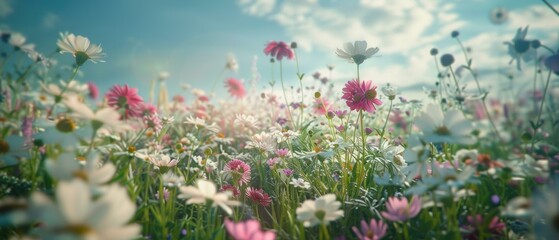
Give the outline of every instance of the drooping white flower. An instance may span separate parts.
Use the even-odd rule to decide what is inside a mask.
[[[136,224],[127,224],[135,213],[136,207],[129,197],[126,189],[116,184],[110,185],[107,189],[104,195],[98,198],[94,198],[90,190],[84,182],[78,179],[68,182],[60,182],[57,187],[56,192],[56,203],[41,193],[34,193],[31,198],[32,206],[35,213],[33,218],[45,224],[37,229],[38,235],[45,239],[113,239],[117,240],[134,239],[138,238],[140,233],[141,227]]]
[[[188,199],[186,204],[204,204],[208,202],[212,203],[212,207],[220,206],[227,214],[231,215],[233,211],[230,206],[239,206],[240,202],[228,199],[233,194],[230,191],[218,192],[216,186],[213,182],[207,180],[201,179],[196,180],[196,187],[192,186],[186,186],[180,188],[181,194],[177,197]]]
[[[440,107],[434,104],[427,105],[426,111],[419,114],[419,115],[415,120],[415,124],[423,131],[424,137],[423,137],[426,141],[434,143],[468,144],[472,144],[476,141],[471,134],[473,127],[472,122],[466,119],[461,111],[454,109],[449,110],[445,113],[443,113]]]
[[[76,60],[76,65],[80,66],[88,60],[92,61],[94,63],[100,62],[104,62],[102,59],[103,56],[102,49],[99,45],[91,44],[88,38],[84,37],[80,35],[76,36],[74,34],[64,33],[60,33],[60,39],[56,42],[60,50],[60,53],[69,53],[73,55]]]
[[[311,227],[319,224],[323,224],[327,225],[329,222],[337,220],[339,218],[343,217],[345,211],[339,210],[341,203],[336,200],[336,196],[333,194],[328,194],[318,198],[315,200],[308,200],[304,201],[300,208],[296,209],[297,216],[297,220],[301,221],[305,227]]]
[[[358,65],[362,63],[367,59],[371,57],[379,51],[379,47],[369,48],[367,50],[367,41],[355,41],[355,43],[353,44],[349,42],[345,43],[343,49],[337,49],[335,53],[340,57],[347,60],[351,63],[355,63]]]
[[[237,72],[239,67],[239,66],[235,57],[234,54],[230,53],[229,52],[227,59],[227,61],[225,67],[228,69],[234,71],[232,72]]]

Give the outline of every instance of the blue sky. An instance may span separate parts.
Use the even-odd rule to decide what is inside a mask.
[[[269,59],[261,52],[268,40],[297,41],[301,47],[298,51],[302,71],[309,76],[317,71],[326,74],[326,64],[335,64],[334,81],[340,85],[355,75],[353,66],[336,57],[333,51],[347,41],[366,40],[372,45],[380,48],[380,56],[367,61],[363,65],[362,76],[379,84],[390,83],[401,88],[404,94],[409,87],[416,88],[434,83],[434,65],[428,53],[430,48],[437,47],[440,51],[459,54],[456,42],[449,37],[450,31],[458,29],[465,44],[473,48],[473,56],[480,69],[488,68],[489,63],[499,62],[499,67],[489,68],[488,72],[501,71],[509,65],[503,41],[512,39],[516,29],[529,24],[531,38],[540,38],[552,47],[556,47],[559,21],[540,1],[518,0],[410,0],[400,1],[378,0],[299,0],[171,1],[123,0],[119,1],[60,1],[0,0],[0,28],[20,32],[42,52],[47,53],[54,51],[59,32],[66,31],[88,37],[94,43],[101,44],[106,55],[106,63],[88,64],[84,67],[82,80],[97,82],[104,91],[114,84],[127,84],[140,88],[141,93],[146,97],[148,83],[162,70],[171,74],[168,84],[171,94],[187,94],[177,86],[183,83],[208,91],[216,78],[220,83],[229,76],[250,80],[253,57],[257,56],[262,88],[269,81],[270,71]],[[510,21],[501,25],[494,25],[489,20],[489,13],[496,7],[506,8],[510,13]],[[239,73],[225,72],[221,74],[228,52],[234,53],[240,65]],[[286,63],[285,74],[288,85],[296,83],[294,63]],[[61,64],[70,62],[70,55],[56,56]],[[305,83],[314,81],[308,76]],[[221,87],[217,93],[225,92]]]

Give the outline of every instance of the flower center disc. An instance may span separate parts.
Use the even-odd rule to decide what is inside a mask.
[[[9,152],[10,148],[10,146],[6,141],[0,140],[0,154],[5,154]]]
[[[64,119],[59,120],[56,125],[56,129],[60,131],[61,132],[66,133],[73,132],[76,128],[76,124],[73,120],[68,118],[64,118]]]

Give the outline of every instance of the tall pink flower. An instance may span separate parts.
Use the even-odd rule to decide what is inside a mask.
[[[276,233],[271,231],[265,231],[261,230],[259,221],[253,219],[242,222],[235,223],[227,218],[225,220],[225,226],[228,232],[234,240],[274,240],[276,236]]]
[[[381,105],[382,101],[376,97],[378,96],[376,89],[378,87],[374,85],[373,86],[371,81],[360,81],[354,79],[346,83],[344,88],[342,89],[343,91],[342,99],[346,100],[346,104],[352,110],[362,110],[366,111],[370,113],[375,111],[376,109],[375,105]]]
[[[294,53],[292,49],[291,49],[289,45],[282,41],[277,42],[275,41],[270,41],[266,46],[264,50],[265,55],[270,55],[271,57],[275,57],[278,61],[282,61],[283,57],[287,57],[289,59],[293,59],[294,57]]]
[[[246,190],[246,196],[252,200],[253,201],[260,204],[265,207],[269,206],[272,201],[268,194],[267,194],[262,190],[264,189],[258,189],[250,187]]]
[[[326,99],[322,98],[316,98],[313,107],[313,112],[318,115],[325,115],[331,109],[331,105]]]
[[[117,85],[113,86],[106,95],[107,100],[109,106],[116,108],[118,110],[124,109],[124,113],[126,118],[131,117],[136,117],[141,116],[141,112],[140,107],[143,103],[143,99],[138,95],[138,88],[130,88],[127,84],[123,86]]]
[[[361,221],[361,231],[356,227],[351,228],[355,234],[356,234],[358,239],[361,240],[378,240],[385,236],[387,230],[387,226],[382,220],[376,221],[375,219],[371,219],[370,223],[369,224],[364,220]]]
[[[421,200],[418,196],[413,196],[410,204],[407,199],[408,198],[402,197],[403,198],[393,197],[389,197],[387,205],[386,203],[387,212],[383,212],[381,213],[383,217],[391,221],[402,222],[417,216],[421,209]]]
[[[235,159],[234,159],[229,162],[228,162],[224,168],[224,172],[232,177],[234,182],[235,182],[240,185],[249,183],[250,181],[251,167],[247,164],[241,160]]]
[[[239,99],[244,97],[246,95],[246,91],[242,81],[239,80],[234,78],[230,78],[226,80],[225,85],[227,88],[229,93],[234,97],[239,98]]]

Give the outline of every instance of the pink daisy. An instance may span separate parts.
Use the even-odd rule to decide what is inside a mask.
[[[89,92],[89,97],[92,99],[97,99],[98,95],[99,95],[99,91],[98,87],[94,83],[90,82],[88,83],[87,84]]]
[[[280,41],[278,42],[274,41],[270,41],[266,46],[264,50],[265,55],[270,55],[271,57],[275,57],[278,61],[282,60],[284,56],[288,58],[289,59],[293,59],[294,57],[294,53],[290,46],[285,43],[286,42]]]
[[[144,100],[138,95],[138,88],[130,88],[127,84],[123,86],[117,85],[113,86],[106,95],[107,100],[109,106],[116,108],[118,110],[124,109],[124,113],[126,118],[132,117],[136,117],[140,116],[141,110],[140,112],[140,107]]]
[[[157,107],[153,105],[148,103],[144,103],[138,108],[140,108],[140,112],[142,116],[151,115],[153,115],[157,113]]]
[[[264,189],[258,189],[250,187],[246,190],[246,196],[252,200],[253,201],[260,204],[265,207],[269,206],[272,201],[268,194],[267,194],[262,190]]]
[[[244,97],[246,94],[245,88],[242,82],[243,81],[238,80],[234,78],[230,78],[226,80],[225,85],[228,89],[228,92],[234,97],[239,98],[239,99]]]
[[[346,104],[352,110],[362,110],[366,111],[370,113],[375,111],[376,109],[375,105],[381,105],[382,101],[377,98],[377,92],[376,90],[377,86],[373,85],[371,81],[360,81],[354,79],[346,83],[343,89],[343,94],[342,99],[346,100]]]
[[[183,96],[179,95],[175,95],[173,98],[173,101],[179,103],[184,103],[185,100]]]
[[[240,193],[239,189],[232,185],[228,184],[222,186],[221,191],[231,191],[233,193],[233,197],[236,197],[240,195]]]
[[[233,181],[241,185],[246,184],[250,182],[251,167],[247,164],[241,160],[235,159],[234,159],[229,162],[228,162],[224,168],[224,172],[231,176],[233,179]]]
[[[325,99],[321,98],[317,98],[316,100],[315,98],[315,102],[313,106],[313,112],[318,115],[324,115],[330,110],[331,106],[331,104]]]

